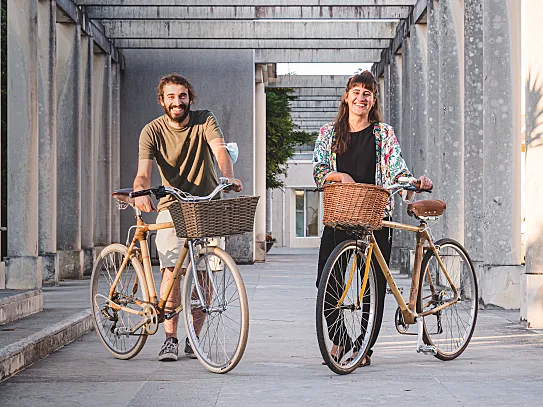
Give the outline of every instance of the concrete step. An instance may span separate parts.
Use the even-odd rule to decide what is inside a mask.
[[[68,344],[91,330],[93,326],[89,304],[89,280],[72,280],[70,281],[61,281],[59,286],[43,288],[43,310],[0,326],[0,382],[6,379],[51,353]],[[1,290],[4,294],[0,299],[3,303],[13,303],[13,295],[9,296]],[[17,293],[19,299],[25,296],[25,293]],[[30,294],[26,293],[31,299]]]
[[[36,290],[0,290],[0,326],[9,323],[18,319],[23,318],[43,310],[43,295],[42,290],[38,289]]]
[[[62,347],[70,343],[91,330],[93,328],[90,310],[85,310],[73,315],[68,316],[61,321],[51,325],[19,340],[0,348],[0,382]],[[3,334],[7,332],[15,332],[17,328],[9,326],[0,328]],[[39,318],[47,319],[46,312],[36,314]]]

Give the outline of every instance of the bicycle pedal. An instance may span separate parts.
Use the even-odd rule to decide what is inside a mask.
[[[428,345],[422,344],[424,345],[420,345],[417,349],[417,353],[419,353],[435,355],[437,354],[437,348],[433,345]]]

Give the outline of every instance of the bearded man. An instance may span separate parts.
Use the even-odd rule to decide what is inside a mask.
[[[211,193],[219,183],[215,168],[215,158],[222,175],[238,186],[233,189],[237,192],[242,190],[241,182],[234,178],[233,164],[225,144],[222,132],[213,113],[208,110],[190,110],[191,105],[196,99],[194,89],[185,78],[177,74],[171,74],[161,78],[157,88],[158,102],[164,108],[165,114],[147,124],[140,133],[138,170],[133,186],[135,191],[150,188],[151,175],[153,160],[157,162],[163,185],[174,187],[196,196],[205,196]],[[157,231],[156,242],[162,276],[160,292],[164,292],[172,276],[175,265],[185,241],[177,237],[173,228]],[[164,322],[166,340],[159,354],[159,360],[178,360],[178,341],[177,337],[178,315]],[[171,222],[171,218],[168,208],[175,198],[168,196],[159,200],[156,223]],[[171,312],[180,305],[180,284],[176,283],[173,288],[166,304],[165,312]],[[156,209],[150,196],[135,197],[136,205],[142,211],[151,212]],[[190,357],[195,357],[187,338],[185,342],[185,354]],[[188,265],[188,258],[183,265],[182,275]],[[201,327],[194,327],[198,332]]]

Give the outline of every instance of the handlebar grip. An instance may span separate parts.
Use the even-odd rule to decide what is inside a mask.
[[[134,198],[143,196],[150,195],[151,193],[151,189],[144,189],[146,190],[134,191],[129,194],[130,198]]]

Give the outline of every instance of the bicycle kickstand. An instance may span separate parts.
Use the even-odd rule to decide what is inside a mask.
[[[419,316],[418,318],[417,316],[417,328],[418,332],[417,339],[417,346],[416,350],[418,354],[419,353],[435,355],[437,354],[437,350],[435,346],[433,345],[428,345],[423,343],[423,335],[424,325],[423,318]]]

